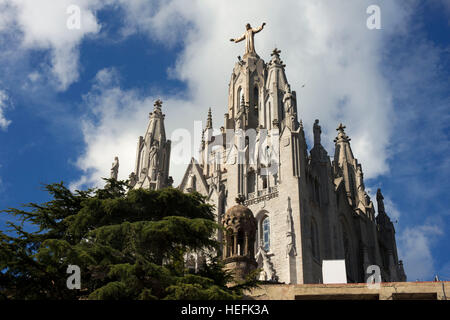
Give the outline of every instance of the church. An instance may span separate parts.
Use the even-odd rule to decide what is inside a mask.
[[[215,206],[217,222],[225,227],[225,232],[219,231],[217,237],[223,245],[222,255],[225,263],[245,273],[257,268],[261,269],[260,280],[290,284],[309,284],[322,283],[322,260],[345,260],[347,283],[366,282],[368,266],[379,265],[383,282],[406,282],[402,261],[398,258],[394,226],[385,209],[381,189],[376,192],[378,215],[371,199],[365,190],[362,167],[352,152],[350,140],[342,123],[337,126],[333,161],[321,143],[321,127],[318,119],[313,126],[314,145],[308,150],[302,121],[298,119],[297,96],[287,80],[280,50],[274,49],[267,63],[255,52],[254,35],[262,30],[265,24],[255,29],[247,24],[245,33],[231,42],[245,41],[245,54],[234,64],[228,88],[228,104],[220,134],[213,134],[212,114],[210,109],[203,132],[198,160],[192,158],[178,188],[184,192],[200,192]],[[157,99],[144,136],[138,139],[134,172],[130,174],[130,183],[135,188],[158,189],[171,186],[173,181],[169,174],[171,142],[166,139],[161,101]],[[195,269],[200,266],[203,257],[196,255],[188,258]]]

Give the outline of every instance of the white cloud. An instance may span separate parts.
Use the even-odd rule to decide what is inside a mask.
[[[425,224],[425,225],[414,227],[407,227],[398,237],[398,246],[399,256],[403,258],[405,271],[408,277],[408,281],[414,281],[418,279],[423,281],[430,280],[435,270],[433,257],[431,251],[431,247],[436,236],[440,236],[443,234],[443,230],[438,226]]]
[[[6,130],[9,125],[10,125],[11,121],[6,119],[4,115],[4,109],[6,108],[8,100],[9,99],[7,95],[4,91],[0,90],[0,129],[2,130]]]
[[[96,20],[95,11],[100,5],[101,0],[42,0],[38,1],[32,0],[0,0],[0,32],[12,34],[17,32],[21,40],[21,46],[15,50],[29,50],[39,49],[50,50],[50,58],[49,73],[53,75],[56,80],[57,89],[64,90],[78,79],[79,73],[78,69],[79,51],[78,47],[84,37],[99,32],[100,27]],[[70,16],[67,12],[67,8],[71,5],[77,5],[80,9],[81,29],[67,29],[67,21]]]

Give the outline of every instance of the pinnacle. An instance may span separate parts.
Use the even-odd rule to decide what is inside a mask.
[[[206,126],[206,128],[210,129],[211,127],[212,129],[212,113],[211,108],[209,108],[208,113],[207,121]]]
[[[274,56],[279,58],[279,55],[281,52],[282,51],[276,48],[274,48],[273,52],[272,50],[271,56]]]
[[[154,104],[155,109],[154,107],[155,111],[156,109],[161,110],[162,104],[163,103],[161,99],[157,99],[154,103]]]
[[[334,141],[335,143],[338,142],[348,142],[351,140],[346,134],[344,130],[347,127],[341,123],[340,123],[337,129],[336,129],[338,132],[338,134]]]
[[[336,130],[344,133],[344,129],[347,127],[341,123],[340,123],[337,129]]]
[[[270,64],[279,65],[283,67],[284,68],[286,66],[280,58],[280,56],[281,50],[280,50],[276,48],[272,51],[271,55],[272,57]]]

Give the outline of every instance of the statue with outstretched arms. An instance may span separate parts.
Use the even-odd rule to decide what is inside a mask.
[[[234,39],[230,39],[230,41],[237,43],[245,39],[246,41],[245,54],[250,53],[257,53],[255,52],[254,39],[254,34],[255,34],[261,31],[264,27],[266,23],[263,23],[259,28],[253,29],[249,23],[247,23],[245,32],[241,37]]]

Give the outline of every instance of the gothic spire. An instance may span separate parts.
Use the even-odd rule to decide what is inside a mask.
[[[212,113],[211,108],[209,108],[208,113],[208,115],[206,125],[206,129],[211,129],[213,127],[212,122]]]
[[[334,139],[335,145],[335,155],[334,160],[336,164],[342,167],[345,161],[350,164],[355,165],[354,163],[356,159],[354,157],[349,143],[351,139],[347,136],[344,130],[347,127],[341,123],[340,123],[337,129],[338,133],[336,138]],[[356,171],[356,166],[355,169]]]
[[[134,188],[140,188],[158,189],[167,186],[168,178],[171,140],[166,140],[166,136],[164,124],[164,115],[162,112],[162,103],[161,99],[157,99],[154,103],[154,108],[149,117],[149,121],[145,135],[139,138],[137,147],[136,156],[135,169],[133,177],[135,181]]]

